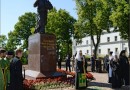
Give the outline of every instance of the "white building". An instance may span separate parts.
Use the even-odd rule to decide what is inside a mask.
[[[113,53],[119,55],[121,51],[122,50],[126,50],[127,52],[129,51],[128,48],[128,41],[121,39],[120,34],[119,36],[119,32],[112,32],[110,33],[105,33],[101,35],[101,39],[97,52],[99,55],[105,55],[109,53],[109,51],[113,51]],[[82,43],[76,43],[76,40],[73,40],[72,50],[73,54],[77,51],[78,52],[80,50],[82,50],[83,54],[87,54],[91,55],[93,53],[94,47],[91,41],[91,37],[89,35],[88,37],[82,38]],[[94,38],[96,38],[95,36]]]

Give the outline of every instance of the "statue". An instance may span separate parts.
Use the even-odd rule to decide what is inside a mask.
[[[36,0],[35,4],[34,2],[34,7],[37,7],[38,15],[38,17],[37,21],[38,21],[37,25],[35,29],[35,32],[33,33],[39,33],[37,32],[41,33],[45,33],[45,27],[47,23],[47,14],[49,9],[50,11],[53,7],[49,0]]]

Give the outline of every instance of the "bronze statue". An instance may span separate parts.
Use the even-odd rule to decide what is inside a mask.
[[[36,0],[35,4],[34,2],[34,7],[37,7],[38,14],[38,18],[40,18],[36,20],[38,20],[38,22],[34,33],[39,33],[37,32],[41,33],[45,33],[45,27],[47,23],[47,14],[49,9],[50,11],[53,7],[49,0]]]

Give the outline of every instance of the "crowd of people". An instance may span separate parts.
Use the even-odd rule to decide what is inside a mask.
[[[122,85],[126,85],[125,86],[129,85],[130,81],[129,83],[130,79],[130,78],[129,74],[130,76],[130,72],[129,67],[130,69],[129,65],[129,61],[127,56],[126,55],[126,51],[124,50],[122,50],[119,56],[117,55],[113,56],[113,52],[110,52],[109,57],[107,54],[104,60],[105,67],[108,73],[109,79],[108,77],[108,82],[112,84],[112,88],[121,88]]]
[[[0,51],[0,90],[23,90],[23,81],[24,79],[22,73],[22,62],[20,60],[22,56],[23,51],[19,49],[14,52],[15,51],[7,51],[3,49],[1,50]],[[126,55],[126,51],[124,50],[123,49],[118,57],[118,55],[114,55],[113,57],[113,52],[110,52],[108,56],[107,54],[104,59],[104,67],[105,69],[108,73],[108,83],[110,83],[112,84],[112,88],[121,88],[122,85],[124,85],[126,86],[130,84],[130,72],[129,61]],[[70,63],[72,59],[72,69],[73,71],[75,67],[75,71],[79,73],[86,73],[87,71],[87,60],[85,59],[85,55],[83,55],[81,50],[77,53],[71,58],[69,54],[67,55],[65,59],[66,59],[66,71],[68,71],[68,67],[70,72],[71,72],[71,65]],[[90,59],[91,63],[91,71],[94,72],[95,72],[95,58],[94,53]],[[60,66],[59,68],[61,68],[61,64],[62,59],[60,58],[59,57],[60,62],[59,60],[58,66]]]
[[[66,58],[65,56],[65,67],[66,71],[72,72],[70,71],[76,71],[76,67],[75,69],[76,65],[78,65],[78,67],[81,67],[83,63],[84,65],[85,70],[87,73],[87,61],[85,57],[85,55],[83,55],[81,49],[78,53],[78,55],[76,51],[75,55],[72,56],[72,58],[70,54],[67,54]],[[62,59],[60,56],[57,62],[58,62],[58,68],[61,69],[62,63],[61,65]],[[79,64],[77,64],[77,63],[78,63]]]
[[[112,84],[112,88],[121,88],[122,85],[127,85],[125,86],[129,85],[130,78],[129,61],[127,55],[126,57],[126,52],[127,51],[123,50],[121,51],[119,56],[117,55],[113,55],[113,54],[112,50],[109,54],[110,55],[107,55],[104,57],[103,64],[103,68],[106,72],[107,70],[108,76],[108,83],[111,83]],[[67,55],[66,60],[66,71],[67,71],[69,67],[69,71],[71,71],[71,66],[72,66],[72,70],[74,70],[74,66],[75,68],[76,66],[75,71],[82,73],[87,72],[87,67],[88,63],[86,62],[88,62],[85,57],[85,55],[83,55],[81,49],[79,52],[74,55],[73,55],[72,59],[69,55]],[[91,65],[91,70],[92,72],[96,72],[97,70],[96,59],[94,54],[93,54],[90,59]],[[70,63],[72,60],[72,65]],[[102,66],[102,65],[100,66],[101,68]]]
[[[22,64],[20,60],[20,59],[22,56],[22,50],[18,49],[14,54],[14,51],[7,51],[3,49],[1,49],[0,52],[0,90],[23,90],[23,85],[22,87],[23,83],[22,68]]]

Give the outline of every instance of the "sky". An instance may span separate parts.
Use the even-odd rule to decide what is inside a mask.
[[[0,34],[6,35],[7,36],[9,32],[14,30],[14,26],[18,21],[18,17],[22,15],[26,12],[37,12],[37,8],[34,8],[33,5],[35,1],[36,0],[0,0],[0,12],[1,10],[0,15]],[[57,10],[61,9],[59,8],[64,9],[70,13],[70,15],[74,17],[75,18],[77,18],[77,16],[75,8],[76,8],[75,1],[73,0],[50,0],[50,1],[54,7],[56,7]]]

